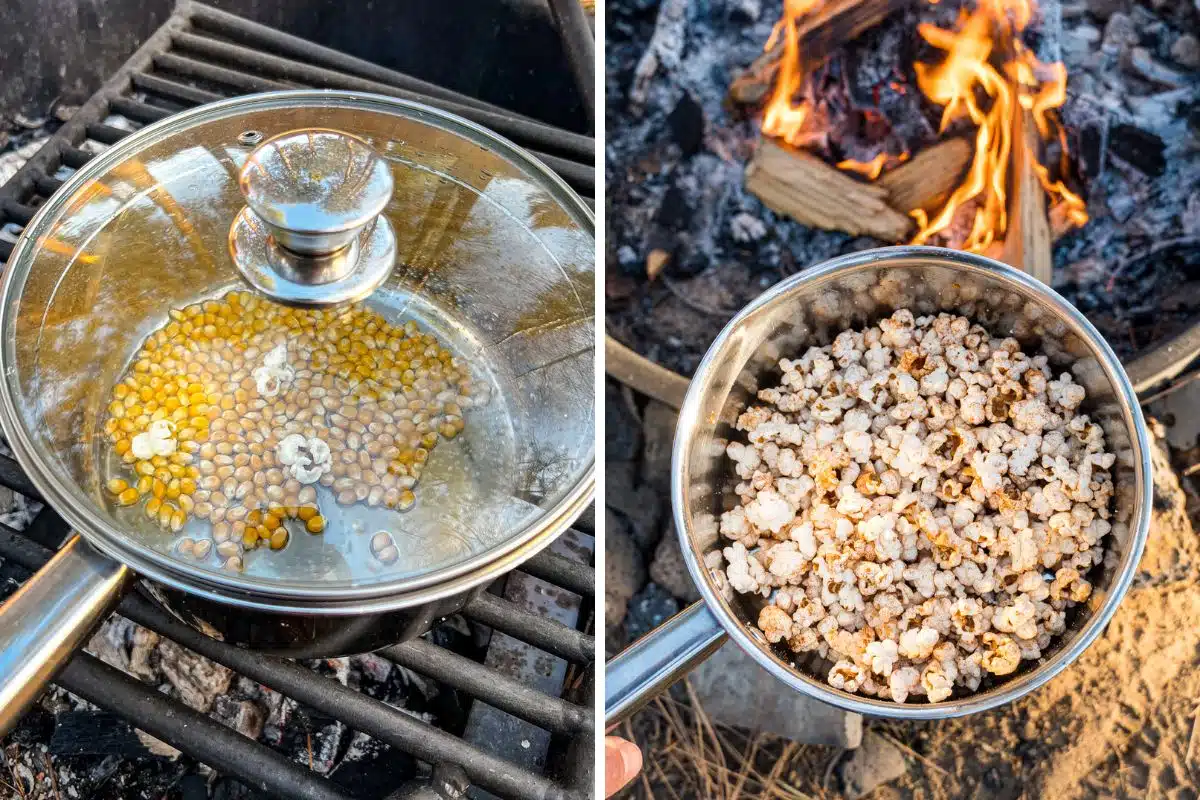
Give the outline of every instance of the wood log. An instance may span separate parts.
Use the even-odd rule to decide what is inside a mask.
[[[973,155],[973,146],[966,138],[952,138],[940,141],[922,150],[913,158],[882,175],[876,183],[887,191],[889,206],[902,213],[907,214],[919,209],[929,212],[941,209],[952,192],[960,183]]]
[[[606,334],[605,345],[605,368],[608,375],[642,393],[678,410],[682,406],[689,384],[688,379],[672,371],[657,365],[624,345],[610,335]]]
[[[814,156],[765,138],[745,170],[745,187],[774,211],[789,216],[805,225],[857,235],[867,235],[889,242],[904,241],[912,230],[913,220],[889,206],[887,189],[857,180]]]
[[[1031,111],[1023,110],[1014,116],[1010,168],[1008,223],[1001,260],[1024,271],[1048,286],[1052,283],[1052,240],[1044,190],[1034,170],[1039,143],[1036,127]]]
[[[881,22],[892,13],[910,4],[912,0],[827,0],[812,12],[799,20],[797,28],[802,63],[802,74],[811,72],[835,51]],[[763,53],[736,76],[730,86],[729,97],[735,104],[756,105],[763,101],[774,82],[784,47],[782,36],[772,49]]]

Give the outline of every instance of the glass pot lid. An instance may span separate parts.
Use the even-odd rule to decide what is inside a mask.
[[[198,108],[143,129],[91,161],[45,204],[17,243],[0,291],[0,322],[4,336],[3,427],[16,453],[48,501],[99,549],[164,582],[234,602],[315,610],[355,602],[407,604],[483,580],[535,551],[571,522],[591,497],[594,456],[594,223],[589,209],[560,179],[518,147],[465,120],[417,104],[346,92],[302,91],[257,95]]]

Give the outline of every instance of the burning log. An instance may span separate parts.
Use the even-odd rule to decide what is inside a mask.
[[[800,50],[803,56],[802,73],[809,73],[835,51],[881,22],[892,13],[910,4],[911,0],[831,0],[799,20],[797,26]],[[784,48],[783,37],[777,37],[775,45],[757,58],[734,79],[730,86],[729,97],[735,104],[756,105],[764,100],[775,80]]]
[[[923,150],[910,160],[885,173],[878,179],[877,184],[886,190],[889,206],[902,213],[907,214],[918,209],[930,212],[943,206],[956,186],[960,184],[973,153],[972,145],[965,138],[953,138],[940,141]]]
[[[1008,224],[1002,251],[1001,260],[1022,270],[1048,286],[1052,282],[1052,242],[1050,225],[1046,207],[1045,193],[1036,171],[1039,141],[1032,113],[1026,109],[1013,116],[1012,148],[1010,166],[1011,184],[1008,206]]]
[[[867,235],[890,242],[903,241],[911,231],[913,220],[890,206],[888,190],[876,184],[868,184],[851,177],[808,153],[764,139],[746,169],[745,188],[776,212],[787,215],[803,224],[830,230],[839,230],[854,235]]]

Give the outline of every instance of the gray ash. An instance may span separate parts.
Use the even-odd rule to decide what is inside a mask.
[[[649,358],[684,374],[691,374],[715,334],[739,308],[777,280],[834,256],[885,243],[810,228],[772,212],[743,188],[742,173],[758,139],[757,121],[726,105],[725,96],[736,73],[756,58],[781,12],[781,2],[764,2],[756,18],[743,0],[689,4],[682,58],[677,68],[657,73],[640,108],[631,107],[629,93],[633,71],[653,33],[658,7],[652,0],[624,0],[610,5],[606,52],[607,322],[610,332]],[[1200,11],[1189,2],[1153,0],[1144,5],[1103,0],[1049,1],[1026,38],[1044,60],[1062,59],[1068,68],[1068,98],[1061,115],[1091,219],[1084,228],[1066,235],[1054,245],[1055,287],[1089,316],[1124,358],[1194,322],[1195,249],[1157,255],[1154,248],[1164,242],[1200,237],[1200,48],[1194,32],[1200,30]],[[925,52],[914,28],[919,20],[949,26],[958,6],[947,1],[935,6],[923,3],[896,14],[835,55],[818,75],[824,103],[842,111],[828,157],[865,159],[881,148],[918,150],[935,139],[940,110],[920,98],[911,64]],[[664,270],[652,281],[646,274],[647,256],[655,249],[671,255]]]

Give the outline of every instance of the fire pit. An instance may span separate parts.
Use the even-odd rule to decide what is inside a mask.
[[[1184,299],[1200,262],[1200,169],[1195,118],[1200,104],[1194,34],[1195,10],[1185,4],[1095,11],[1086,5],[1050,4],[1041,10],[1022,4],[827,2],[814,9],[800,1],[762,8],[746,3],[735,13],[675,17],[666,2],[657,16],[625,6],[614,9],[608,45],[608,328],[619,340],[661,365],[689,375],[717,329],[748,299],[780,278],[830,256],[879,244],[912,241],[970,249],[1014,262],[1017,245],[1032,260],[1024,267],[1048,280],[1091,318],[1120,353],[1140,390],[1183,369],[1196,353],[1195,319]],[[644,78],[646,58],[677,37],[676,59],[659,59],[652,78]]]
[[[295,660],[257,654],[218,641],[183,625],[137,594],[130,594],[92,641],[58,676],[56,687],[4,742],[6,766],[0,773],[4,796],[181,797],[381,797],[398,789],[434,786],[479,796],[580,798],[590,793],[593,745],[591,705],[593,570],[590,514],[519,572],[508,573],[455,617],[437,623],[426,636],[370,655],[339,659]],[[185,108],[251,91],[302,86],[361,90],[418,100],[476,120],[541,153],[544,160],[585,194],[592,184],[592,139],[332,51],[203,5],[185,2],[100,91],[73,113],[0,191],[0,261],[7,259],[21,227],[74,170],[130,132]],[[0,528],[0,568],[7,594],[44,564],[70,533],[66,524],[42,499],[5,446],[0,448],[0,484],[13,492],[13,510]],[[556,7],[564,29],[576,43],[589,34],[583,14]]]

